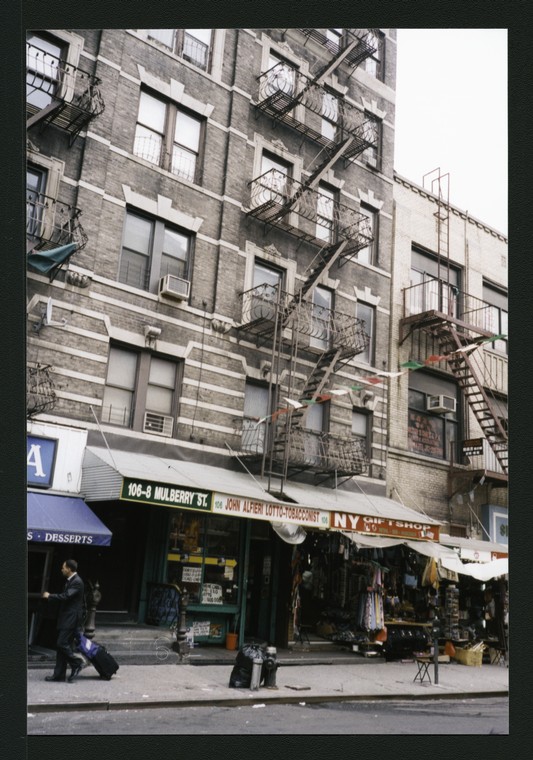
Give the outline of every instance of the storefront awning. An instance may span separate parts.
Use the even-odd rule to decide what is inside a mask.
[[[489,562],[495,559],[504,558],[508,557],[508,546],[503,544],[496,543],[486,540],[472,539],[464,537],[455,537],[445,534],[440,534],[440,544],[456,549],[460,557],[465,560],[480,562]]]
[[[57,543],[75,545],[110,546],[112,537],[111,532],[101,521],[81,498],[55,495],[43,493],[27,492],[27,540],[44,543]]]

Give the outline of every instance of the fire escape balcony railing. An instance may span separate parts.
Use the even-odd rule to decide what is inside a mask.
[[[467,331],[488,336],[495,334],[493,329],[490,304],[476,297],[462,291],[445,281],[436,279],[432,279],[403,289],[403,323],[409,323],[415,327],[431,326],[437,321],[446,319],[455,323]]]
[[[469,469],[477,471],[496,473],[497,475],[501,475],[502,479],[507,477],[495,453],[492,449],[488,441],[484,439],[483,442],[483,453],[478,455],[468,455]]]
[[[331,349],[342,348],[342,358],[355,355],[365,350],[368,345],[369,337],[365,330],[365,322],[351,315],[323,307],[290,295],[276,286],[264,283],[242,293],[242,327],[252,331],[258,331],[265,334],[272,333],[276,325],[281,329],[290,328],[294,336],[298,335],[298,343],[302,348],[321,353]]]
[[[326,473],[336,472],[340,475],[358,475],[368,471],[369,463],[366,442],[357,438],[313,431],[297,426],[292,428],[287,439],[285,424],[278,424],[274,433],[273,461],[281,463],[286,460],[291,469],[304,470]],[[240,456],[254,458],[263,457],[267,436],[267,423],[245,417],[242,421],[242,427],[235,432],[241,435]]]
[[[378,128],[375,120],[370,119],[360,110],[325,90],[321,85],[284,62],[280,62],[258,77],[259,85],[257,108],[314,140],[329,151],[334,151],[349,135],[354,138],[342,154],[342,158],[351,158],[376,145],[378,138]],[[297,108],[300,104],[321,118],[315,119],[313,124],[305,123],[299,116]],[[332,139],[323,134],[320,119],[324,119],[335,128],[335,135]]]
[[[312,39],[324,47],[331,55],[336,56],[340,54],[355,38],[358,43],[348,55],[345,59],[346,63],[352,67],[356,67],[366,59],[376,52],[376,48],[372,42],[375,38],[373,29],[359,29],[351,31],[345,30],[343,36],[338,42],[332,39],[326,34],[326,30],[305,28],[298,29],[309,39]]]
[[[36,123],[46,124],[51,123],[70,133],[71,144],[85,126],[104,111],[105,105],[98,86],[100,81],[97,77],[37,47],[32,43],[27,43],[26,96],[26,108],[28,120],[28,127]]]
[[[249,183],[251,190],[249,215],[282,229],[299,238],[324,248],[330,248],[346,240],[342,256],[352,255],[372,243],[372,232],[369,218],[356,209],[348,207],[338,202],[332,202],[318,191],[274,169],[271,169]],[[297,225],[293,219],[294,214],[302,221]]]
[[[28,251],[35,250],[47,250],[71,243],[77,243],[77,252],[86,245],[88,238],[79,220],[82,212],[74,206],[53,198],[40,194],[36,194],[28,190],[27,201],[27,209],[26,232]]]

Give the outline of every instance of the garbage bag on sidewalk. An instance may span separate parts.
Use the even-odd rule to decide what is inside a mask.
[[[238,650],[235,664],[230,675],[229,688],[249,688],[251,683],[252,669],[254,660],[260,659],[264,661],[266,657],[266,648],[262,645],[246,643]],[[261,682],[264,680],[265,674],[263,666],[261,676]]]

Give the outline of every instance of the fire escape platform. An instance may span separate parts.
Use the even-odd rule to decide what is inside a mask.
[[[425,312],[405,317],[400,320],[400,344],[402,344],[409,335],[417,330],[422,330],[434,334],[436,328],[445,327],[447,324],[459,329],[465,338],[465,344],[473,335],[479,337],[488,338],[493,337],[494,333],[474,323],[468,322],[437,310],[430,310]]]

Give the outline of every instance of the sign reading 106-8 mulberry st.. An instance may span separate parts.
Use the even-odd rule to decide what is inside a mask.
[[[120,499],[170,507],[188,508],[193,510],[210,511],[211,507],[211,492],[198,489],[190,489],[178,486],[139,479],[123,478]]]

